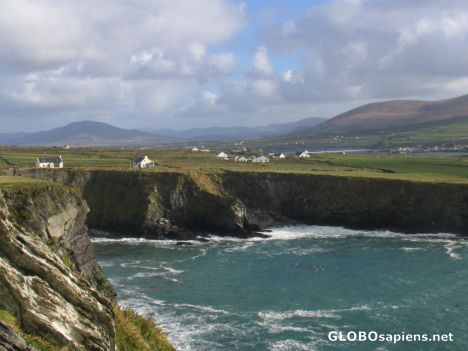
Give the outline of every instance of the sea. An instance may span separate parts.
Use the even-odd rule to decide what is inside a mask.
[[[237,239],[212,235],[207,243],[194,241],[185,243],[131,238],[93,238],[98,261],[117,290],[119,303],[155,320],[168,334],[169,339],[179,351],[269,350],[273,351],[302,350],[468,350],[468,240],[454,234],[406,234],[387,231],[367,231],[324,226],[288,226],[272,228],[271,238]],[[410,334],[425,334],[431,338],[435,334],[447,334],[445,341],[397,341]],[[373,341],[351,341],[357,332],[371,337]],[[388,337],[384,341],[374,340],[375,335]]]

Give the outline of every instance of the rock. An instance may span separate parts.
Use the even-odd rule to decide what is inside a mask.
[[[31,347],[27,345],[24,339],[13,329],[0,321],[0,351],[36,351],[36,349]]]
[[[96,282],[101,275],[94,257],[90,241],[84,223],[88,209],[86,205],[74,191],[64,186],[34,183],[30,186],[22,186],[18,188],[0,189],[0,292],[2,296],[0,307],[14,314],[24,332],[44,337],[54,345],[82,349],[101,351],[114,350],[114,335],[112,301],[98,291]]]

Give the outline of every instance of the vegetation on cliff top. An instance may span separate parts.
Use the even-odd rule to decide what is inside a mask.
[[[146,154],[157,163],[156,168],[151,170],[135,170],[140,173],[169,172],[178,172],[189,173],[195,181],[206,190],[213,193],[218,193],[223,190],[216,187],[216,181],[211,181],[222,171],[291,173],[310,174],[324,174],[336,176],[369,177],[373,178],[402,179],[417,181],[446,182],[468,182],[468,157],[435,157],[398,155],[384,156],[380,155],[332,154],[312,154],[309,159],[302,159],[292,156],[285,159],[272,159],[268,165],[262,165],[221,160],[216,158],[214,153],[192,152],[185,150],[164,150],[156,149],[150,150],[128,149],[124,150],[99,148],[94,149],[86,148],[59,150],[52,148],[10,148],[0,148],[0,168],[33,167],[35,158],[39,155],[50,155],[61,154],[65,162],[65,168],[84,171],[91,169],[123,170],[130,171],[131,160],[139,155]]]

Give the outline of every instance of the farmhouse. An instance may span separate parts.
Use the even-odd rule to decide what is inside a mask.
[[[269,158],[265,156],[259,156],[261,157],[256,157],[252,159],[252,163],[262,163],[264,164],[269,162]]]
[[[246,157],[240,156],[241,157],[237,156],[236,156],[234,160],[236,162],[248,162],[248,159]]]
[[[217,158],[224,159],[224,160],[228,160],[228,155],[226,153],[222,152],[220,152],[217,156]]]
[[[310,158],[310,155],[308,151],[307,150],[303,152],[298,156],[301,158]]]
[[[287,158],[286,157],[284,153],[281,153],[278,157],[278,158],[283,159]]]
[[[200,151],[198,147],[194,146],[194,148],[193,146],[191,150],[192,152],[196,152]]]
[[[36,167],[39,168],[63,168],[64,162],[63,164],[63,160],[61,156],[53,156],[49,157],[40,157],[36,159]]]
[[[138,157],[132,161],[132,168],[153,168],[155,165],[154,161],[150,160],[146,155],[144,156]]]

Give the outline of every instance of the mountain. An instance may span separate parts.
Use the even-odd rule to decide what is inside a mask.
[[[311,128],[325,121],[325,118],[313,117],[305,118],[295,122],[272,124],[255,127],[242,127],[238,126],[230,127],[220,127],[198,128],[179,131],[171,129],[152,129],[152,131],[158,134],[180,139],[180,140],[193,141],[233,140],[248,139],[277,136],[290,133],[298,129],[305,128]]]
[[[57,145],[68,144],[74,146],[106,146],[129,145],[139,145],[156,144],[170,141],[169,138],[149,133],[136,130],[131,130],[119,128],[105,123],[92,121],[73,122],[65,126],[46,131],[30,133],[4,134],[0,134],[0,144],[5,145]]]
[[[27,146],[42,145],[46,146],[55,145],[88,146],[132,146],[155,145],[188,141],[203,141],[249,139],[286,134],[298,128],[311,127],[323,122],[324,118],[306,118],[299,121],[281,124],[274,124],[252,128],[246,127],[224,127],[200,128],[181,131],[166,129],[145,131],[124,129],[100,122],[90,121],[84,121],[71,123],[65,126],[46,131],[30,133],[0,134],[0,145],[23,145]]]
[[[351,110],[334,117],[315,127],[303,129],[297,132],[303,135],[348,133],[379,132],[385,132],[393,129],[459,118],[468,116],[468,95],[464,95],[456,98],[434,101],[397,100],[373,103],[362,106]]]

